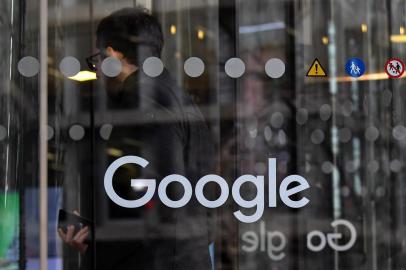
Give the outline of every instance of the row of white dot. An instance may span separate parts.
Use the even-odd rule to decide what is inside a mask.
[[[85,128],[82,126],[78,124],[74,124],[69,128],[68,133],[71,139],[75,141],[79,141],[83,139],[85,135]],[[110,124],[105,124],[100,127],[99,133],[100,137],[104,139],[104,140],[108,140],[114,127]],[[48,126],[48,140],[51,140],[54,136],[54,129],[50,126]]]
[[[84,137],[85,133],[84,127],[80,125],[72,125],[69,130],[70,137],[74,140],[80,140]],[[377,140],[380,134],[378,128],[371,126],[366,129],[364,134],[366,139],[371,142]],[[397,140],[402,141],[406,139],[406,127],[400,125],[393,128],[392,133],[393,137]],[[321,144],[325,138],[325,134],[323,130],[319,129],[316,129],[311,133],[310,138],[313,144]],[[338,130],[339,140],[344,143],[351,141],[351,130],[347,128],[342,128]],[[110,124],[103,124],[100,129],[100,135],[103,139],[108,140],[110,136],[113,126]],[[268,142],[272,137],[272,132],[269,128],[265,128],[264,132],[264,136]],[[52,138],[54,133],[52,127],[48,127],[48,139]]]
[[[360,166],[359,162],[358,162],[350,160],[345,162],[344,166],[345,170],[349,173],[355,173],[360,167]],[[400,172],[403,166],[403,162],[397,159],[395,159],[389,162],[389,169],[393,172]],[[380,166],[379,162],[376,160],[370,160],[366,165],[367,170],[372,173],[376,173],[379,170]],[[333,163],[329,161],[325,161],[324,163],[323,161],[321,168],[322,172],[328,174],[332,173],[334,169],[334,165]]]
[[[35,58],[31,56],[26,56],[19,61],[17,66],[19,73],[26,77],[32,77],[39,73],[39,61]],[[67,56],[60,61],[59,69],[64,76],[71,77],[77,74],[81,69],[80,62],[75,57]],[[187,75],[191,77],[199,77],[204,73],[205,65],[201,59],[197,57],[189,57],[184,64],[184,70]],[[142,67],[145,74],[151,77],[157,77],[163,72],[164,66],[160,58],[154,57],[149,57],[144,62]],[[111,57],[106,57],[101,64],[101,69],[104,74],[109,77],[116,77],[122,71],[122,64],[117,58]],[[245,72],[245,63],[239,58],[230,58],[225,64],[225,73],[232,78],[240,78]],[[280,58],[273,58],[268,60],[265,66],[265,71],[268,76],[275,79],[282,77],[285,72],[285,64]]]
[[[75,124],[70,127],[69,132],[70,137],[74,140],[81,140],[85,134],[85,130],[83,126]],[[370,126],[365,129],[364,135],[367,141],[373,142],[377,140],[380,135],[379,129],[374,126]],[[406,138],[406,127],[401,125],[396,125],[392,130],[392,135],[396,140],[400,141],[404,141]],[[321,144],[325,138],[325,134],[323,130],[319,129],[315,129],[310,136],[312,143],[317,144]],[[352,131],[348,128],[342,128],[338,130],[338,137],[341,142],[345,143],[351,141]],[[113,128],[112,124],[104,124],[100,129],[100,136],[104,139],[108,139]],[[270,141],[272,138],[272,131],[268,126],[264,130],[264,136],[267,141]],[[0,141],[4,140],[7,136],[7,131],[5,127],[0,125]],[[276,117],[271,117],[271,125],[275,128],[280,128],[281,124],[279,120],[275,121]],[[249,133],[252,138],[254,138],[257,136],[257,132],[256,128],[249,128]],[[54,131],[52,127],[48,126],[48,139],[52,139],[54,135]]]
[[[366,139],[371,142],[376,141],[380,135],[380,132],[378,128],[372,125],[365,129],[364,134]],[[274,128],[278,129],[282,127],[284,123],[284,118],[283,114],[279,112],[276,112],[271,115],[270,120],[270,125]],[[399,141],[404,141],[406,138],[406,127],[401,125],[397,125],[392,129],[392,134],[395,139]],[[314,144],[318,144],[322,143],[325,137],[324,132],[320,129],[315,129],[311,135],[311,140]],[[299,125],[304,125],[308,120],[308,111],[303,108],[297,110],[296,120]],[[344,143],[350,141],[351,137],[351,130],[347,128],[342,128],[338,130],[339,140]],[[320,112],[320,116],[323,121],[326,121],[330,118],[331,112],[330,106],[326,104],[321,107]],[[253,123],[249,123],[247,126],[248,131],[252,137],[256,137],[257,131],[257,124],[254,120]],[[269,128],[265,128],[264,133],[265,138],[269,141],[271,137],[271,132]],[[327,106],[330,113],[325,113]]]
[[[281,112],[275,112],[271,115],[270,120],[271,126],[278,129],[282,127],[285,121],[284,116]],[[322,121],[328,121],[331,117],[333,113],[330,104],[323,104],[319,110],[319,116]],[[298,108],[296,115],[296,120],[299,125],[305,125],[307,122],[309,113],[307,109],[303,108]],[[351,101],[345,101],[341,106],[342,110],[341,111],[342,115],[348,117],[352,115],[353,109],[353,105]],[[257,127],[257,121],[255,118],[251,118],[247,126],[248,130]],[[368,133],[376,134],[375,128],[371,126],[368,130]]]
[[[360,168],[360,161],[348,160],[344,162],[343,167],[345,171],[349,173],[353,173],[357,172]],[[404,163],[397,159],[392,159],[389,163],[385,162],[390,170],[395,173],[400,172],[404,165]],[[381,167],[379,161],[375,160],[370,160],[365,164],[368,171],[372,173],[376,173],[379,169]],[[331,161],[325,161],[321,163],[321,171],[326,174],[331,174],[336,167]],[[266,163],[261,162],[257,162],[254,167],[256,172],[260,174],[265,174],[267,169]],[[278,163],[282,167],[286,167],[282,164],[287,164],[288,160],[285,160]],[[307,167],[306,171],[309,172],[309,166],[305,166]]]
[[[279,130],[275,135],[272,130],[269,126],[265,127],[263,136],[268,143],[272,141],[282,145],[286,144],[287,137],[283,130]],[[314,145],[318,145],[323,143],[326,137],[325,132],[320,129],[316,129],[311,132],[310,136],[310,140]],[[379,136],[379,130],[375,127],[368,127],[364,135],[367,141],[373,142],[377,140]],[[348,143],[352,137],[352,133],[350,129],[346,128],[341,128],[343,129],[338,130],[338,138],[340,142],[344,143]],[[249,130],[249,136],[245,142],[245,146],[249,149],[254,149],[256,146],[257,130]],[[406,138],[406,133],[403,132],[399,135],[397,129],[393,130],[393,136],[400,141],[404,141]]]
[[[389,169],[395,173],[400,172],[403,166],[402,162],[396,159],[389,162]],[[324,161],[321,167],[321,171],[326,174],[330,174],[334,171],[335,165],[330,161]],[[369,160],[366,165],[367,170],[373,173],[375,173],[379,170],[380,164],[377,160]],[[360,166],[354,161],[347,161],[344,166],[344,168],[347,172],[352,173],[356,172]],[[257,162],[254,167],[255,172],[259,174],[266,174],[267,167],[265,163],[261,162]],[[342,197],[348,197],[351,193],[351,187],[347,186],[342,186],[340,189]],[[375,195],[378,197],[383,197],[386,192],[384,186],[378,186],[375,190]],[[278,164],[278,170],[287,173],[287,169],[286,165],[287,161],[283,161]],[[368,194],[368,190],[364,186],[360,186],[360,190],[356,190],[357,194],[364,196]],[[306,172],[309,172],[311,168],[310,166],[306,166]],[[321,189],[321,186],[317,185],[315,186]]]
[[[85,130],[83,126],[76,124],[70,127],[68,132],[71,139],[75,141],[79,141],[84,138],[85,134]],[[105,124],[101,126],[99,132],[100,136],[105,140],[109,140],[113,127],[111,124]],[[324,133],[321,129],[317,129],[311,133],[311,141],[315,144],[320,144],[324,139]],[[403,164],[400,160],[394,159],[389,163],[390,170],[394,172],[398,172],[403,168]],[[350,160],[345,163],[345,168],[347,172],[352,173],[356,172],[360,165],[355,162]],[[334,166],[330,161],[326,161],[322,163],[321,169],[324,173],[328,174],[332,173]],[[368,170],[374,173],[379,170],[379,164],[376,160],[372,160],[367,164]],[[0,126],[0,141],[4,140],[7,136],[7,131],[4,126]],[[395,127],[393,132],[394,138],[396,133],[395,128],[402,129],[402,138],[406,138],[406,127],[402,126]],[[48,140],[51,140],[54,136],[54,129],[50,126],[48,126]],[[345,141],[349,141],[351,137],[351,132],[348,128],[343,128],[342,131],[347,133]],[[273,136],[269,134],[270,129],[265,129],[264,136],[268,141]],[[367,131],[365,135],[368,139]]]
[[[366,128],[364,134],[366,140],[372,142],[376,141],[380,135],[379,129],[374,126],[369,126],[371,127]],[[406,138],[406,127],[402,126],[397,126],[392,129],[392,134],[395,139],[399,141],[404,141]],[[319,129],[316,129],[311,133],[310,138],[313,144],[321,144],[325,138],[325,134],[323,130]],[[342,128],[338,130],[338,137],[340,142],[345,143],[349,142],[351,140],[352,134],[351,130],[348,128]],[[267,141],[270,141],[272,138],[272,132],[269,127],[265,127],[264,132],[264,136]],[[256,131],[249,130],[251,137],[256,138]]]

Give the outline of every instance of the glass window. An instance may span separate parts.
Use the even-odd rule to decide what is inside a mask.
[[[403,107],[404,93],[405,1],[216,0],[71,1],[59,0],[24,1],[6,0],[0,8],[1,47],[0,103],[0,270],[19,269],[49,269],[230,269],[404,269],[403,258],[406,253],[404,187],[406,126]],[[41,108],[46,103],[46,124]],[[45,60],[41,55],[43,48],[49,52]],[[40,2],[48,8],[44,17]],[[40,82],[45,71],[48,80]],[[40,153],[47,146],[47,156]],[[49,173],[44,178],[41,168]],[[47,99],[40,97],[47,90]]]

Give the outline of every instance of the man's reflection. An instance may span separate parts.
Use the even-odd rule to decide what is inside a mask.
[[[159,179],[171,174],[184,175],[193,183],[202,176],[213,172],[213,147],[208,129],[202,114],[190,98],[182,89],[178,88],[166,69],[157,77],[148,77],[142,69],[142,65],[147,57],[160,57],[164,42],[161,27],[157,19],[141,8],[127,8],[115,12],[101,21],[97,29],[97,47],[100,52],[87,59],[90,66],[98,71],[98,78],[104,79],[111,105],[117,108],[134,112],[133,118],[140,124],[131,124],[129,128],[117,134],[111,134],[118,140],[123,136],[134,141],[137,147],[131,148],[131,154],[142,157],[150,162],[147,167],[130,176],[130,170],[115,174],[114,183],[124,183],[125,188],[120,195],[132,199],[126,188],[130,186],[130,178]],[[148,207],[148,215],[142,215],[142,225],[131,229],[143,231],[138,241],[115,241],[104,244],[97,240],[97,220],[96,224],[96,269],[211,269],[209,250],[209,229],[207,211],[193,198],[184,208],[170,209],[156,199]],[[89,229],[85,228],[76,233],[73,227],[68,227],[65,231],[59,230],[60,238],[83,254],[85,261],[91,257],[92,249],[85,241],[89,234]],[[121,61],[122,68],[120,74],[113,78],[106,77],[100,69],[100,62],[108,57],[113,57]],[[171,199],[176,200],[183,196],[183,188],[175,184],[168,187],[168,194]],[[126,215],[136,215],[136,209],[120,209]],[[97,185],[102,185],[102,181],[97,181]],[[120,194],[120,185],[116,191]],[[125,231],[119,232],[125,236]],[[105,200],[109,200],[106,195]]]

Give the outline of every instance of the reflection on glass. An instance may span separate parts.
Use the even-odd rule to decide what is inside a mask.
[[[243,1],[177,1],[173,0],[121,1],[90,0],[86,1],[49,1],[48,80],[49,91],[48,156],[49,180],[49,269],[126,269],[130,266],[142,269],[192,268],[211,269],[402,269],[406,252],[404,231],[405,223],[404,151],[406,134],[403,100],[404,75],[397,79],[390,79],[384,70],[387,59],[395,57],[403,60],[405,37],[405,1],[291,1],[257,0]],[[36,2],[6,0],[0,8],[1,50],[0,126],[0,269],[38,269],[38,92],[38,13]],[[113,203],[106,194],[103,184],[104,173],[112,162],[125,155],[139,155],[149,160],[151,166],[143,169],[136,165],[122,166],[114,176],[114,187],[119,195],[128,199],[143,197],[146,188],[141,183],[131,188],[130,179],[144,177],[160,180],[171,173],[186,174],[193,184],[206,173],[219,174],[232,185],[237,176],[245,174],[268,175],[267,158],[277,158],[277,185],[288,175],[299,174],[309,181],[311,188],[302,194],[312,202],[301,210],[288,209],[278,199],[276,208],[266,208],[261,220],[252,224],[239,223],[232,214],[238,210],[249,213],[229,199],[222,207],[208,211],[193,203],[178,211],[166,208],[156,196],[143,207],[128,210]],[[63,209],[95,222],[83,233],[86,249],[80,250],[58,237],[58,209]],[[134,8],[137,4],[145,6],[159,23],[164,44],[153,54],[153,29],[145,28],[142,33],[132,33],[139,25],[126,15],[124,8]],[[344,65],[355,56],[365,62],[365,74],[358,78],[348,75]],[[316,58],[328,76],[315,78],[305,76]],[[115,27],[99,27],[114,10],[122,13],[130,27],[121,19],[114,20]],[[255,186],[246,185],[241,193],[244,198],[253,198],[257,193]],[[169,185],[170,196],[179,197],[183,194],[181,186]],[[356,233],[356,240],[348,250],[338,250],[352,239],[352,227]],[[215,197],[219,194],[218,187],[210,185],[206,191]]]

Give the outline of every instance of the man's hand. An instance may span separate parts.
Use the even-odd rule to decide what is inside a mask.
[[[79,231],[74,235],[75,226],[71,225],[69,225],[66,232],[65,232],[60,228],[58,228],[58,233],[60,237],[64,242],[77,250],[83,255],[86,251],[88,247],[88,245],[84,243],[85,239],[88,237],[89,233],[89,229],[87,226],[82,229]],[[73,212],[78,215],[78,212]]]

